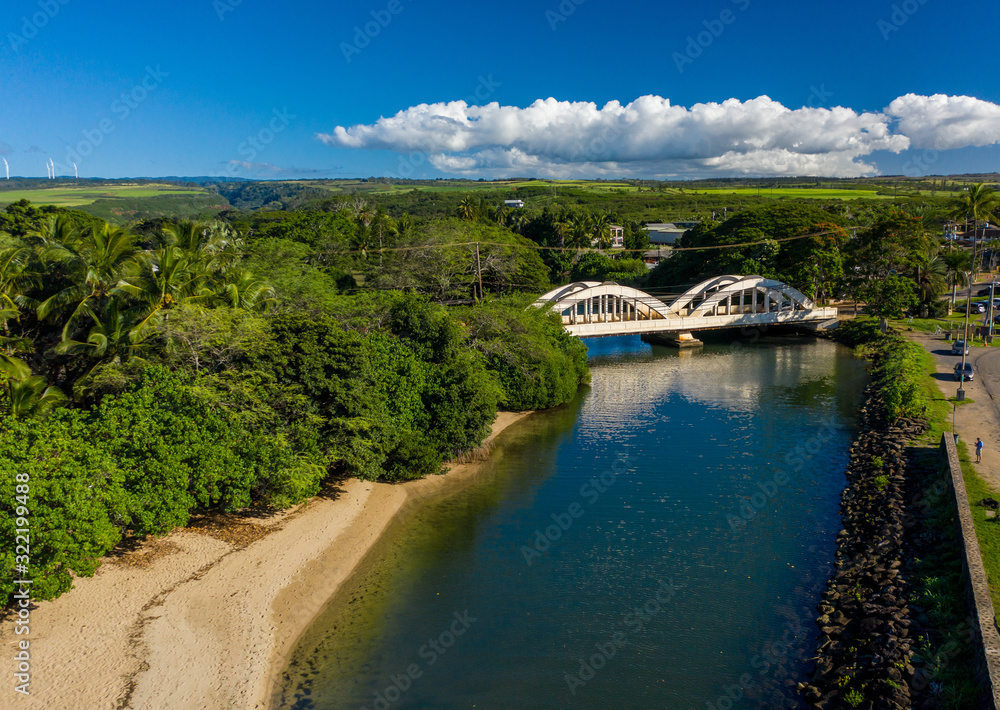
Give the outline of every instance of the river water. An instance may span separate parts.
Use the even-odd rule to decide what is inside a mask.
[[[593,380],[570,405],[532,416],[504,433],[482,476],[449,497],[427,502],[393,526],[301,640],[289,666],[279,708],[407,710],[608,709],[800,708],[793,685],[807,672],[816,641],[815,608],[832,564],[847,454],[866,377],[863,364],[838,344],[801,337],[773,337],[734,343],[723,339],[693,353],[646,345],[634,337],[588,340]]]

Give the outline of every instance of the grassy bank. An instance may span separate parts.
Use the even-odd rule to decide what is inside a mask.
[[[952,403],[940,392],[931,376],[936,370],[933,358],[923,347],[907,341],[894,331],[882,336],[876,320],[862,318],[847,325],[842,337],[872,362],[872,380],[885,399],[891,417],[922,417],[927,423],[927,430],[907,445],[907,553],[903,570],[909,582],[907,594],[916,631],[913,664],[919,671],[911,683],[916,692],[939,702],[938,707],[959,709],[975,706],[980,690],[972,670],[974,655],[969,639],[968,588],[960,553],[957,516],[940,447],[942,435],[951,432]],[[987,495],[970,464],[965,444],[959,446],[971,499],[978,500]],[[989,543],[982,543],[984,556],[1000,560],[995,551],[1000,548],[1000,527],[993,525],[987,532]],[[996,604],[998,564],[989,573]],[[977,515],[977,528],[985,524],[984,508]]]
[[[977,505],[984,498],[1000,499],[1000,493],[987,483],[974,469],[967,441],[959,440],[957,446],[969,499],[972,504],[972,513],[994,606],[1000,606],[1000,523],[986,518],[987,508]],[[927,416],[930,426],[924,438],[927,446],[938,447],[943,434],[952,432],[952,421],[953,407],[971,403],[968,399],[961,402],[945,397],[934,382],[933,376],[938,371],[933,357],[922,348],[912,343],[906,344],[922,360],[925,376],[919,384],[922,399],[928,404]],[[999,337],[995,343],[1000,344]]]

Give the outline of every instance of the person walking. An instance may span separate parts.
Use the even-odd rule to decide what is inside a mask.
[[[982,452],[984,444],[981,439],[977,437],[975,445],[976,455],[976,463],[981,463]]]

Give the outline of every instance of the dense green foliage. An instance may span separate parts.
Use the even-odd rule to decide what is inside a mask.
[[[497,374],[502,390],[503,407],[514,410],[542,409],[569,401],[575,394],[581,382],[586,382],[589,378],[586,362],[587,351],[583,344],[563,331],[557,315],[534,308],[524,308],[524,302],[515,302],[515,307],[508,307],[502,302],[487,304],[482,307],[462,309],[459,316],[467,323],[470,347],[485,355],[489,369]]]
[[[872,360],[871,372],[873,383],[881,392],[890,422],[902,417],[912,418],[924,416],[930,403],[927,392],[926,353],[920,345],[905,340],[900,334],[893,330],[883,333],[877,318],[860,317],[842,324],[836,331],[837,337],[840,341],[856,347],[859,354]]]
[[[553,407],[570,400],[587,375],[585,346],[565,334],[557,316],[529,306],[553,282],[614,280],[646,288],[668,288],[723,273],[755,273],[783,280],[820,299],[846,296],[865,300],[875,314],[891,315],[915,304],[928,310],[968,265],[931,238],[940,218],[912,198],[799,203],[746,194],[693,194],[682,185],[626,183],[601,190],[533,184],[495,187],[458,184],[431,191],[375,180],[342,185],[323,182],[217,185],[220,222],[179,222],[166,210],[136,209],[132,227],[119,228],[82,211],[12,203],[0,216],[0,540],[4,545],[0,594],[10,591],[19,475],[30,478],[31,567],[37,597],[53,597],[68,588],[74,575],[92,574],[101,556],[128,535],[162,534],[200,512],[235,510],[249,505],[286,506],[316,493],[332,474],[396,481],[440,471],[444,461],[480,446],[499,407],[518,410]],[[894,347],[877,364],[894,417],[916,412],[921,400],[911,385],[917,367],[907,347]],[[697,219],[680,244],[685,247],[651,273],[637,256],[650,244],[644,222]],[[524,198],[528,206],[512,210],[502,200]],[[989,190],[978,190],[977,204],[990,207]],[[612,248],[619,226],[625,244]],[[121,224],[130,215],[107,214]]]
[[[843,274],[842,250],[849,238],[842,227],[843,219],[817,207],[795,204],[749,208],[720,224],[705,223],[685,233],[678,245],[685,248],[713,247],[709,249],[682,252],[660,264],[651,275],[651,284],[664,286],[697,281],[721,274],[753,274],[775,279],[794,285],[810,296],[825,295],[833,291]],[[718,249],[714,247],[730,244],[749,244],[753,246]],[[816,235],[798,239],[805,235]]]
[[[93,574],[101,557],[126,536],[162,535],[203,511],[232,511],[254,505],[283,507],[315,494],[330,475],[399,481],[439,472],[444,462],[481,445],[500,405],[516,409],[552,407],[569,400],[587,377],[585,347],[565,334],[557,317],[527,307],[533,297],[493,299],[491,295],[548,289],[548,270],[526,239],[502,227],[450,219],[418,225],[380,213],[260,213],[242,233],[231,225],[147,220],[130,231],[66,210],[40,210],[15,202],[5,214],[0,242],[0,538],[3,551],[0,594],[10,595],[18,526],[31,528],[29,571],[35,598],[51,598],[69,589],[73,577]],[[478,305],[452,310],[433,299],[455,298]]]

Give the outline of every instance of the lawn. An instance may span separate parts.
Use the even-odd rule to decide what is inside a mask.
[[[892,199],[892,195],[879,195],[876,190],[868,190],[808,188],[779,188],[755,187],[753,188],[712,188],[696,190],[685,190],[686,193],[697,194],[724,194],[747,195],[766,197],[785,197],[803,199],[833,199],[842,200],[865,199]]]
[[[976,472],[968,451],[968,442],[959,440],[957,447],[982,557],[988,580],[994,607],[1000,610],[1000,522],[986,519],[986,508],[979,506],[977,502],[988,497],[1000,499],[1000,492],[993,490]],[[952,412],[956,402],[946,399],[931,376],[937,371],[933,357],[926,352],[925,359],[928,376],[923,384],[931,405],[927,414],[930,426],[922,438],[929,447],[939,446],[943,434],[952,432]]]
[[[402,184],[356,180],[337,180],[335,181],[289,181],[295,183],[336,193],[355,192],[368,192],[382,194],[409,192],[414,190],[432,192],[470,192],[483,190],[498,191],[510,190],[514,198],[517,189],[526,187],[539,188],[571,189],[602,193],[617,191],[637,191],[636,186],[623,182],[594,182],[582,180],[504,180],[490,181],[430,180]]]
[[[22,199],[26,199],[37,205],[52,205],[64,207],[78,207],[93,204],[96,200],[108,199],[156,197],[163,195],[197,195],[208,194],[205,190],[166,184],[146,183],[142,184],[61,186],[52,188],[26,189],[4,191],[0,188],[0,207]]]

